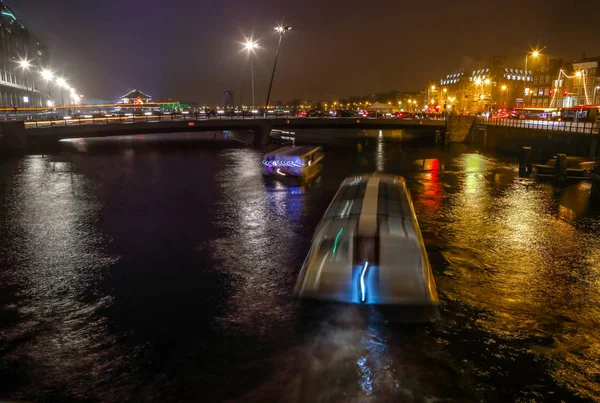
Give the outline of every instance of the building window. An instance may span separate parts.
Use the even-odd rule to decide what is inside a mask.
[[[551,79],[550,75],[546,75],[545,83],[548,84],[550,83]]]
[[[537,99],[533,99],[532,102],[532,106],[536,106],[537,104]]]
[[[596,68],[590,68],[589,73],[591,74],[595,74],[596,72]]]
[[[538,76],[535,76],[534,79],[534,84],[538,84]]]
[[[544,99],[543,104],[544,107],[547,107],[548,105],[548,99]]]
[[[540,87],[538,91],[538,95],[540,96],[544,95],[544,88],[542,87]]]
[[[545,96],[549,96],[549,92],[550,88],[548,87],[547,86],[544,90],[544,94]]]

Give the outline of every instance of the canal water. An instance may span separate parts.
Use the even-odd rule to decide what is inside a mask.
[[[399,133],[374,132],[365,146],[326,147],[322,176],[306,185],[265,181],[260,172],[261,149],[199,142],[191,135],[159,136],[70,141],[49,155],[34,154],[0,163],[0,400],[77,402],[116,401],[245,401],[327,402],[350,401],[571,402],[600,400],[600,215],[588,206],[590,187],[587,183],[574,184],[563,190],[518,178],[515,161],[458,145],[443,150],[432,145],[396,142]],[[441,298],[440,319],[430,325],[404,326],[369,321],[349,308],[333,309],[324,318],[308,320],[299,315],[292,302],[292,289],[318,222],[344,176],[377,171],[399,174],[407,178]]]

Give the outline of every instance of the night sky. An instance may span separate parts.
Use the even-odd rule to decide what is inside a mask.
[[[244,101],[250,103],[250,71],[245,53],[240,51],[243,37],[252,35],[261,43],[255,61],[257,103],[264,103],[278,38],[273,28],[279,21],[291,25],[293,30],[284,38],[271,100],[320,99],[369,94],[391,90],[418,90],[432,81],[470,61],[494,55],[518,56],[534,45],[548,46],[545,53],[568,60],[579,58],[584,51],[590,56],[600,56],[600,27],[594,24],[592,2],[575,7],[567,1],[397,1],[372,1],[360,0],[332,1],[198,0],[146,1],[108,0],[14,0],[6,2],[30,30],[39,36],[50,48],[54,68],[63,69],[71,84],[88,97],[112,100],[135,87],[151,94],[155,100],[170,98],[185,101],[219,103],[225,90],[232,89],[238,97],[245,78]]]

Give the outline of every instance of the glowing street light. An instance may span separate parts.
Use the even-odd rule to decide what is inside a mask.
[[[52,96],[50,82],[54,79],[54,75],[51,71],[47,69],[43,69],[41,72],[42,78],[46,81],[48,89],[48,94],[50,99],[48,101],[51,105],[52,101]]]
[[[525,98],[526,87],[526,83],[528,76],[528,72],[527,68],[528,62],[529,57],[538,58],[541,54],[541,50],[536,49],[531,52],[531,54],[529,54],[529,52],[526,53],[525,58],[525,67],[523,77],[523,90],[524,96]],[[523,108],[525,104],[525,99],[523,97]],[[542,49],[542,50],[546,48],[546,46]]]
[[[43,69],[41,72],[42,78],[47,82],[48,82],[54,79],[54,75],[51,71],[47,69]]]
[[[31,64],[28,60],[24,59],[21,59],[19,63],[19,66],[24,70],[29,70],[30,66],[31,68]]]
[[[507,86],[506,85],[502,85],[501,88],[502,91],[506,91],[507,90]]]
[[[251,74],[252,90],[252,110],[254,110],[255,104],[255,88],[254,75],[253,60],[252,55],[258,47],[258,42],[256,42],[251,39],[247,38],[245,43],[244,45],[244,49],[248,51],[248,55],[250,63]]]
[[[267,111],[270,98],[270,94],[272,89],[273,81],[276,69],[277,62],[279,54],[280,48],[284,34],[293,28],[290,26],[278,25],[274,30],[279,33],[279,39],[275,58],[274,62],[273,69],[270,81],[269,88],[265,105],[265,109],[264,116],[267,117]]]
[[[25,59],[21,59],[19,62],[19,67],[23,70],[24,74],[25,82],[26,92],[29,93],[28,78],[28,73],[31,66],[31,62]],[[24,97],[24,102],[29,102],[29,98],[33,99],[33,96],[28,96],[26,101]]]
[[[66,81],[63,77],[60,77],[55,80],[57,84],[61,90],[61,94],[63,111],[63,115],[65,116],[66,114],[64,96],[64,90],[67,89],[68,91],[69,87]]]

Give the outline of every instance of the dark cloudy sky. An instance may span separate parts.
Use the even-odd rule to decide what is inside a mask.
[[[311,0],[298,1],[234,0],[137,0],[7,0],[29,29],[40,36],[50,47],[55,68],[63,69],[74,85],[89,97],[112,99],[135,87],[149,93],[156,99],[196,100],[201,102],[218,103],[224,90],[230,89],[239,94],[243,79],[247,79],[245,86],[246,102],[250,100],[250,72],[239,42],[246,35],[254,35],[261,47],[256,58],[256,100],[264,103],[277,40],[272,26],[282,21],[294,27],[284,40],[272,96],[272,100],[317,99],[374,93],[391,89],[417,90],[467,61],[493,55],[518,55],[537,43],[548,46],[547,53],[569,60],[579,57],[584,50],[588,56],[600,54],[600,29],[583,6],[576,8],[567,1],[459,1],[347,0],[343,1]]]

